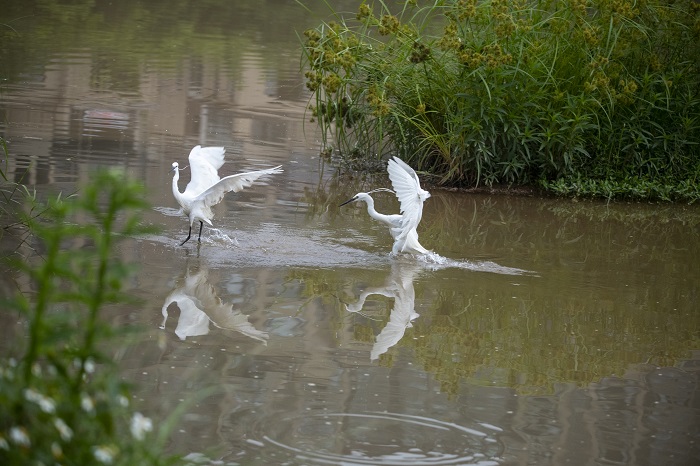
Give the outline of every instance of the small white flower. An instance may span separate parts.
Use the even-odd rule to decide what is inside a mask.
[[[26,430],[22,427],[12,427],[10,430],[10,439],[16,444],[21,446],[28,447],[32,444],[30,440]]]
[[[15,370],[14,372],[15,366],[11,364],[10,363],[10,367],[3,370],[2,373],[3,378],[7,379],[9,381],[13,381],[15,378]]]
[[[40,365],[36,363],[35,362],[32,366],[31,370],[33,375],[38,378],[39,377],[41,377],[42,373],[42,369]]]
[[[95,372],[95,368],[96,368],[94,361],[91,359],[87,359],[84,364],[84,368],[85,372],[91,374]]]
[[[92,449],[94,457],[100,462],[104,464],[110,464],[113,462],[116,455],[116,449],[110,446],[106,446],[97,446]]]
[[[24,394],[26,399],[35,403],[39,405],[42,411],[51,414],[55,412],[55,404],[53,400],[45,396],[30,388],[24,390]]]
[[[129,403],[129,400],[125,396],[120,394],[120,395],[117,396],[117,400],[119,404],[123,407],[128,407]]]
[[[54,421],[54,425],[59,432],[61,437],[64,441],[68,441],[72,439],[73,433],[72,429],[60,418],[56,418]]]
[[[88,413],[93,413],[94,411],[94,402],[92,398],[88,395],[87,394],[83,394],[81,398],[81,406],[84,411]]]
[[[143,416],[140,412],[136,412],[133,416],[131,420],[130,429],[132,434],[135,439],[140,441],[143,440],[146,432],[151,432],[153,428],[152,422],[150,418]]]
[[[59,443],[53,442],[51,445],[51,450],[53,455],[55,459],[59,459],[63,457],[63,452],[61,447]]]
[[[7,441],[4,437],[0,435],[0,449],[9,450],[9,445]]]

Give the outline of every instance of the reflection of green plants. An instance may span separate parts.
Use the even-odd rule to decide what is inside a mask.
[[[414,322],[415,334],[424,338],[402,340],[399,345],[413,348],[418,361],[440,381],[444,392],[454,394],[462,381],[478,384],[498,385],[514,387],[521,393],[549,393],[557,383],[587,384],[613,374],[623,375],[632,364],[643,362],[663,366],[671,366],[687,356],[689,348],[698,347],[697,322],[691,323],[679,318],[670,319],[647,310],[635,310],[637,315],[617,315],[611,309],[584,301],[570,300],[566,309],[557,309],[557,303],[547,297],[514,307],[501,297],[503,291],[496,290],[478,297],[470,296],[467,303],[463,294],[440,293],[431,305],[432,313],[425,313]],[[639,356],[647,354],[649,360],[639,360]]]
[[[105,340],[116,335],[111,327],[100,321],[100,310],[104,305],[127,300],[121,289],[131,267],[113,257],[114,245],[124,237],[146,231],[139,224],[138,210],[144,208],[143,189],[116,172],[96,174],[93,182],[76,197],[50,201],[41,217],[24,219],[37,241],[36,248],[42,259],[34,265],[23,263],[16,264],[31,277],[36,288],[32,296],[21,295],[3,306],[13,308],[27,325],[26,344],[20,344],[11,358],[4,358],[0,366],[0,463],[7,464],[160,464],[168,461],[160,457],[159,446],[150,442],[155,441],[151,419],[131,410],[127,387],[117,376],[111,360],[98,349]]]
[[[394,151],[418,169],[438,175],[441,183],[466,185],[502,183],[541,185],[558,193],[658,199],[698,199],[697,176],[700,170],[700,8],[692,0],[635,2],[626,0],[573,0],[569,2],[484,0],[447,1],[423,7],[409,0],[396,12],[381,1],[360,4],[356,22],[340,17],[305,32],[304,55],[308,88],[313,92],[311,111],[328,138],[338,143],[343,153],[376,157]],[[578,177],[597,180],[583,189],[572,181]]]
[[[6,141],[0,137],[0,145],[3,155],[3,161],[0,167],[0,241],[9,233],[17,238],[16,243],[21,244],[27,239],[28,233],[25,222],[21,219],[19,214],[28,202],[30,206],[30,211],[27,216],[34,219],[39,214],[35,208],[36,193],[29,190],[26,186],[19,182],[10,182],[7,176],[9,160]]]

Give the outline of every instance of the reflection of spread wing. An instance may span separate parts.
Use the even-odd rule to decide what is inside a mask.
[[[363,309],[366,298],[370,295],[376,294],[394,298],[394,306],[389,317],[389,321],[377,337],[374,345],[370,353],[370,359],[374,360],[384,353],[391,347],[398,343],[405,333],[406,329],[412,326],[412,321],[420,316],[415,311],[415,293],[413,283],[415,276],[422,268],[416,264],[408,264],[397,261],[392,264],[392,270],[386,281],[384,286],[369,289],[361,294],[357,302],[346,306],[348,312],[357,312]]]
[[[232,305],[228,304],[224,304],[217,298],[218,304],[206,307],[206,311],[212,323],[219,328],[226,330],[231,330],[235,331],[266,344],[269,337],[268,333],[263,331],[257,330],[248,320],[247,316],[239,312],[233,310]]]
[[[412,327],[412,320],[420,316],[411,309],[405,308],[402,309],[397,306],[395,306],[391,313],[389,322],[387,324],[377,337],[370,354],[370,360],[376,360],[382,354],[386,352],[390,348],[399,342],[404,335],[407,328]]]
[[[387,324],[377,337],[370,354],[370,359],[374,360],[387,351],[391,347],[398,343],[404,335],[407,328],[412,327],[412,321],[420,316],[414,311],[415,303],[415,293],[413,283],[414,277],[418,270],[418,268],[411,266],[405,267],[398,265],[393,268],[391,278],[398,291],[396,294],[394,306],[391,312],[389,320]]]
[[[232,330],[243,334],[249,337],[265,343],[268,338],[268,333],[255,329],[244,314],[233,310],[233,305],[225,304],[216,296],[214,287],[207,282],[208,274],[206,270],[202,270],[195,274],[186,276],[184,285],[170,293],[162,308],[163,315],[167,320],[167,307],[175,301],[180,309],[180,316],[175,333],[183,340],[189,336],[206,335],[209,331],[209,321],[217,327],[226,330]],[[162,325],[165,326],[165,318]]]

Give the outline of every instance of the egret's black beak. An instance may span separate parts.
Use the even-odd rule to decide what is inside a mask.
[[[356,200],[357,200],[357,196],[354,197],[346,201],[339,205],[339,207],[341,207],[347,204]]]
[[[169,173],[171,173],[175,171],[177,169],[175,168],[179,168],[180,171],[184,171],[185,169],[189,168],[189,164],[188,166],[182,167],[182,168],[176,167],[172,167],[172,168]]]

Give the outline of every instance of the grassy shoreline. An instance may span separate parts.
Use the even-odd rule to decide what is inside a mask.
[[[537,189],[556,195],[612,199],[693,202],[700,198],[700,5],[690,0],[663,1],[595,0],[522,0],[514,2],[499,0],[460,0],[429,3],[409,1],[397,5],[361,2],[355,15],[334,14],[334,20],[304,32],[303,62],[311,95],[310,118],[321,126],[326,147],[337,149],[343,158],[378,160],[397,154],[418,170],[436,176],[438,185],[473,189],[480,186],[506,186]]]

